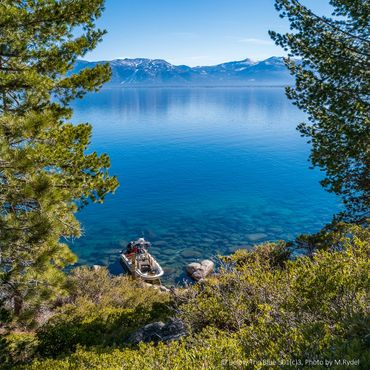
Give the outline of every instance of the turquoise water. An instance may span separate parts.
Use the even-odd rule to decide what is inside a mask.
[[[309,146],[294,127],[306,117],[286,99],[283,88],[223,88],[163,89],[150,88],[146,89],[107,89],[75,103],[74,122],[90,122],[93,126],[92,149],[110,154],[112,164],[111,173],[117,175],[121,184],[115,195],[109,196],[103,205],[91,205],[77,215],[83,226],[85,236],[71,244],[81,264],[105,264],[115,273],[121,272],[117,259],[119,250],[131,240],[143,236],[153,243],[152,251],[165,269],[167,282],[179,282],[184,276],[184,267],[188,262],[231,252],[239,247],[248,248],[254,243],[266,240],[290,239],[300,233],[318,231],[339,208],[338,199],[323,190],[319,184],[322,173],[308,169]]]

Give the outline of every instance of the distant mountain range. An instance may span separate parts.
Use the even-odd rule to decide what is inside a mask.
[[[112,69],[112,78],[104,87],[167,86],[275,86],[292,84],[292,78],[287,70],[281,57],[272,57],[265,60],[256,62],[247,59],[240,61],[228,62],[212,66],[207,66],[191,67],[184,65],[175,66],[164,60],[139,58],[131,59],[120,59],[109,61],[90,62],[81,60],[77,61],[73,72],[77,72],[82,69],[92,67],[100,63],[109,63]]]

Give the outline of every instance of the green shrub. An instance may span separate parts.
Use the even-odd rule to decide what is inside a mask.
[[[76,301],[82,298],[95,304],[106,307],[107,306],[125,308],[134,308],[139,307],[146,308],[151,308],[154,303],[163,302],[168,302],[169,298],[168,295],[162,293],[152,288],[142,284],[140,280],[135,281],[126,275],[115,276],[111,276],[107,269],[102,267],[96,270],[85,267],[80,267],[73,270],[68,279],[68,290],[70,293],[69,302],[77,306]]]
[[[9,369],[18,364],[24,363],[32,359],[36,351],[37,345],[38,343],[35,334],[31,333],[12,333],[7,335],[3,335],[0,340],[0,368]]]
[[[229,256],[225,256],[221,257],[221,261],[228,265],[232,265],[238,268],[239,267],[252,264],[257,264],[269,269],[270,268],[279,268],[283,267],[288,260],[291,254],[288,244],[284,241],[278,241],[276,242],[266,242],[261,244],[254,247],[252,254],[249,250],[243,249],[237,250],[233,254]]]
[[[150,308],[159,303],[155,298],[149,305],[136,298],[118,311],[103,310],[100,315],[92,307],[98,307],[106,299],[101,297],[95,301],[89,293],[62,308],[58,323],[71,322],[70,329],[75,328],[76,333],[60,335],[49,326],[49,338],[46,342],[39,336],[43,348],[51,348],[49,355],[58,355],[56,347],[63,336],[78,337],[73,346],[77,348],[77,352],[55,360],[36,360],[25,369],[172,369],[254,369],[279,368],[287,364],[300,368],[321,369],[320,360],[333,361],[333,369],[347,368],[344,364],[335,364],[335,360],[355,360],[359,368],[370,368],[369,338],[370,236],[369,229],[347,225],[345,230],[332,247],[292,261],[287,260],[285,243],[266,243],[250,251],[240,251],[224,259],[224,266],[218,274],[181,292],[178,298],[177,313],[188,325],[191,334],[181,341],[164,344],[143,344],[136,348],[125,348],[123,343],[114,342],[113,338],[123,338],[125,333],[114,334],[117,328],[128,330],[137,322],[149,322],[153,317]],[[93,334],[100,338],[97,344],[105,343],[105,347],[95,346],[89,335],[81,336],[91,332],[81,323],[90,327]],[[112,308],[116,299],[116,293],[107,300]],[[59,353],[66,352],[68,343],[64,342]],[[72,324],[77,316],[81,326]],[[139,314],[141,305],[146,309]],[[143,292],[135,290],[134,296]],[[82,348],[77,345],[81,344],[90,348]]]
[[[38,330],[37,335],[39,342],[39,352],[41,356],[53,357],[72,352],[76,349],[77,345],[82,345],[88,347],[97,345],[108,346],[123,345],[129,334],[136,329],[152,321],[166,318],[169,314],[169,296],[150,287],[144,287],[139,283],[125,276],[110,277],[106,269],[92,270],[84,267],[74,270],[69,279],[71,295],[68,303],[59,307],[53,317],[42,327]]]
[[[332,250],[320,251],[310,257],[302,257],[276,267],[275,259],[276,253],[270,244],[261,246],[251,251],[240,251],[226,260],[234,266],[231,270],[227,265],[219,276],[213,278],[203,284],[195,286],[188,295],[187,300],[180,308],[182,318],[197,332],[208,326],[237,333],[243,342],[245,357],[257,361],[261,359],[315,359],[320,358],[337,359],[347,355],[351,358],[361,358],[363,363],[370,363],[366,350],[368,344],[369,324],[369,307],[370,235],[369,230],[355,226],[347,228],[340,241]]]
[[[64,359],[56,360],[36,361],[26,369],[38,370],[62,369],[111,369],[109,370],[122,369],[132,370],[153,369],[190,370],[198,368],[203,369],[225,369],[227,363],[232,363],[243,356],[243,350],[236,335],[231,335],[214,330],[209,329],[200,335],[182,341],[166,344],[160,343],[156,346],[149,344],[140,345],[138,349],[128,349],[120,350],[116,349],[108,350],[96,349],[90,351],[80,348],[72,355]]]

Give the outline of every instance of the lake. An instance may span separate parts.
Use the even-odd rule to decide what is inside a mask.
[[[84,231],[83,237],[71,243],[71,247],[78,256],[80,264],[101,264],[109,266],[112,272],[119,273],[118,252],[131,240],[143,236],[153,243],[152,254],[158,258],[166,273],[165,281],[169,283],[180,282],[184,277],[184,268],[189,262],[204,258],[213,258],[220,254],[228,254],[238,248],[248,248],[256,243],[268,240],[291,239],[301,233],[318,231],[339,210],[339,200],[334,196],[324,191],[318,183],[323,174],[309,169],[309,146],[294,128],[306,118],[285,96],[283,88],[174,88],[162,89],[156,88],[132,89],[106,89],[74,103],[74,122],[90,122],[93,126],[92,148],[100,153],[107,152],[111,159],[111,174],[117,175],[121,185],[114,195],[109,195],[104,203],[91,205],[77,214]]]

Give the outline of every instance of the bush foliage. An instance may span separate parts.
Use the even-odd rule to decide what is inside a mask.
[[[122,345],[129,334],[136,329],[150,322],[167,317],[168,313],[168,295],[159,292],[152,288],[144,287],[137,282],[126,276],[110,277],[108,272],[104,267],[94,272],[84,267],[75,270],[69,279],[71,295],[67,303],[58,308],[55,315],[42,327],[38,330],[37,335],[40,343],[39,348],[40,355],[54,357],[62,353],[73,352],[79,344],[87,347],[95,345],[107,346],[114,345]]]
[[[173,298],[177,316],[183,319],[188,327],[190,334],[183,340],[160,345],[142,344],[137,348],[124,346],[117,338],[124,338],[126,331],[138,324],[154,319],[153,307],[169,298],[150,288],[147,292],[153,298],[143,299],[143,291],[135,289],[134,298],[115,306],[117,294],[112,290],[108,298],[104,293],[94,304],[95,290],[77,276],[82,273],[89,280],[87,270],[79,270],[70,281],[76,282],[74,301],[60,308],[60,313],[38,335],[43,356],[60,356],[56,359],[36,360],[26,369],[179,369],[266,368],[266,360],[273,367],[295,362],[301,369],[308,365],[307,361],[357,360],[363,369],[370,365],[369,344],[369,282],[370,231],[358,226],[350,226],[342,233],[334,248],[318,251],[311,256],[305,256],[290,260],[284,243],[267,243],[257,246],[252,251],[242,250],[224,259],[219,274],[182,291]],[[72,332],[54,330],[56,323],[69,328]],[[106,298],[110,308],[101,310],[101,304]],[[79,291],[78,285],[87,287],[85,291]],[[70,350],[76,347],[77,351],[70,355]],[[78,325],[71,324],[77,319]],[[344,368],[338,363],[336,368]]]
[[[131,332],[148,323],[158,320],[165,320],[169,314],[169,295],[146,286],[126,276],[111,277],[106,269],[92,270],[86,267],[81,267],[72,271],[67,280],[67,288],[70,293],[68,297],[60,297],[55,303],[53,310],[48,312],[51,317],[34,332],[4,335],[0,345],[0,354],[1,364],[10,368],[20,363],[29,361],[32,356],[45,357],[55,357],[74,352],[78,346],[88,347],[93,346],[107,347],[112,346],[123,346]]]

